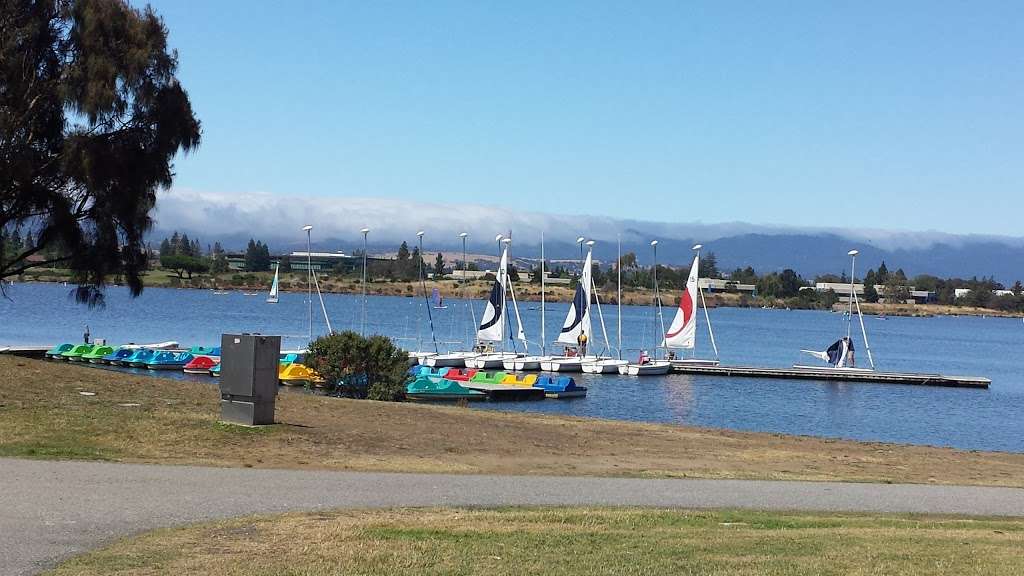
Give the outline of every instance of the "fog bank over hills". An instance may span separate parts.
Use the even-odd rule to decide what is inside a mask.
[[[658,261],[665,264],[686,264],[692,257],[690,247],[698,242],[716,254],[721,270],[750,266],[759,272],[792,268],[808,278],[821,273],[840,273],[849,263],[845,253],[853,247],[862,251],[857,266],[864,271],[884,260],[890,269],[903,268],[907,274],[928,273],[940,276],[994,276],[1005,284],[1024,277],[1024,238],[976,234],[962,235],[931,231],[897,231],[872,228],[804,228],[736,222],[721,223],[637,221],[604,216],[513,211],[497,206],[420,202],[383,198],[287,197],[262,193],[226,194],[177,189],[160,195],[152,238],[157,241],[175,229],[200,238],[204,244],[219,241],[228,249],[242,249],[250,237],[264,240],[276,252],[304,249],[306,240],[301,227],[312,223],[315,249],[350,252],[362,246],[360,228],[370,227],[369,251],[392,251],[403,239],[414,245],[417,231],[423,230],[425,252],[446,251],[451,262],[463,245],[457,234],[468,231],[470,252],[491,253],[495,251],[494,235],[512,233],[515,256],[538,257],[543,232],[547,258],[575,258],[580,254],[575,241],[579,235],[596,240],[595,258],[606,261],[615,260],[617,238],[621,238],[623,252],[634,251],[643,264],[651,263],[650,239],[659,239]]]

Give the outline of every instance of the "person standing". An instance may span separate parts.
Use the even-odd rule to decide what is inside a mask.
[[[577,338],[578,347],[580,356],[586,356],[587,350],[588,337],[585,332],[581,330],[581,331]]]
[[[83,340],[85,344],[89,344],[90,342],[90,336],[91,338],[90,331],[88,325],[86,325],[85,328],[83,335]]]

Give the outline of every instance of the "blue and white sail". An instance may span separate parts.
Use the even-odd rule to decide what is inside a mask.
[[[580,280],[577,286],[573,300],[557,341],[564,344],[577,345],[580,332],[586,333],[588,339],[592,337],[590,309],[592,280],[592,253],[588,251]]]
[[[501,342],[504,337],[504,316],[507,275],[507,246],[502,255],[494,283],[476,336],[479,341]]]
[[[801,350],[801,352],[811,355],[824,361],[837,368],[843,368],[847,366],[850,353],[854,351],[854,345],[850,338],[844,337],[834,343],[824,351]]]

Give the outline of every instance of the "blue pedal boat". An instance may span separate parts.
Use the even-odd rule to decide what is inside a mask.
[[[105,356],[101,359],[103,363],[107,363],[113,365],[121,365],[136,352],[139,350],[135,347],[121,347],[112,353]]]
[[[584,397],[587,393],[586,387],[576,385],[575,381],[572,377],[564,376],[553,378],[549,376],[539,376],[533,386],[544,390],[545,398],[562,399]]]
[[[182,370],[195,356],[190,352],[182,352],[162,351],[157,353],[146,363],[146,367],[151,370]]]
[[[123,361],[122,360],[122,365],[145,368],[149,362],[153,359],[157,352],[156,350],[145,348],[139,348],[130,356]]]

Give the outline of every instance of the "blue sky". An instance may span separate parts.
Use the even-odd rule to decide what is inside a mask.
[[[421,202],[470,203],[552,213],[587,214],[667,222],[751,222],[770,225],[829,226],[1021,235],[1024,112],[1024,4],[1009,2],[576,2],[290,2],[155,0],[152,4],[171,30],[170,43],[180,52],[179,74],[205,127],[199,152],[178,161],[176,188],[222,194],[264,193],[284,197],[378,197]]]

